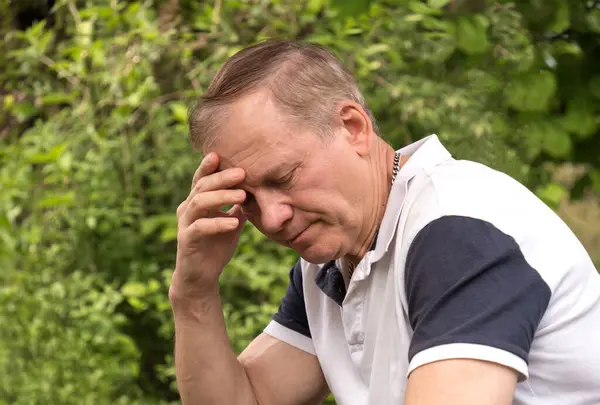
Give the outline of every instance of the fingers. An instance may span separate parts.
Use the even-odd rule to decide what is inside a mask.
[[[199,166],[194,174],[191,189],[193,190],[198,181],[202,178],[212,173],[217,169],[219,161],[218,155],[215,153],[210,153],[204,157]]]
[[[234,187],[244,180],[245,176],[244,170],[240,168],[231,168],[200,178],[190,193],[191,199],[196,193],[224,189],[229,189]]]
[[[186,227],[190,225],[200,218],[211,216],[219,216],[219,208],[228,205],[242,204],[246,197],[244,190],[234,190],[224,189],[199,193],[190,199],[185,206],[177,210],[180,217],[180,226]],[[236,220],[240,220],[236,216]]]
[[[194,174],[192,183],[191,194],[197,189],[204,191],[216,190],[217,189],[233,187],[243,180],[245,176],[244,170],[240,168],[231,168],[216,172],[219,164],[219,156],[215,153],[209,153],[202,161]]]
[[[227,211],[227,215],[231,217],[235,217],[239,219],[241,223],[242,222],[246,222],[246,218],[243,212],[241,205],[237,204]]]
[[[227,217],[218,217],[214,218],[199,218],[181,233],[180,239],[188,239],[187,242],[192,242],[200,238],[208,236],[231,232],[237,229],[240,224],[239,220],[237,218]]]

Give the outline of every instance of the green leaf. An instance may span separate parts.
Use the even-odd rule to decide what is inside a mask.
[[[563,126],[567,131],[577,135],[581,138],[586,138],[594,134],[597,130],[599,126],[594,104],[586,98],[581,97],[577,99],[570,100],[567,105],[567,111],[561,122]]]
[[[12,108],[14,104],[14,96],[11,94],[9,94],[4,96],[3,101],[4,108],[8,110]]]
[[[456,26],[455,37],[458,48],[469,55],[479,54],[485,52],[490,46],[487,36],[487,28],[488,22],[484,17],[480,16],[477,18],[473,16],[464,16],[457,19]]]
[[[69,206],[73,203],[75,195],[74,191],[70,191],[65,193],[50,193],[50,195],[42,199],[37,205],[41,208],[49,208],[61,205]]]
[[[130,298],[134,297],[137,298],[145,296],[147,289],[145,284],[139,282],[135,282],[131,281],[133,282],[128,282],[121,287],[121,292],[126,298]]]
[[[182,103],[171,103],[170,106],[173,116],[176,120],[182,123],[186,123],[188,118],[188,108]]]
[[[340,17],[347,17],[351,16],[354,17],[359,16],[368,12],[370,5],[370,0],[331,0],[331,8],[338,11]]]
[[[555,40],[552,45],[552,53],[556,56],[568,55],[571,56],[580,57],[584,55],[584,53],[580,46],[577,42],[562,40]]]
[[[409,4],[409,9],[418,14],[427,15],[439,15],[442,13],[439,9],[432,7],[427,4],[425,4],[420,1],[411,1]]]
[[[557,6],[554,17],[553,21],[548,28],[551,31],[558,34],[563,32],[570,27],[570,10],[568,2],[565,0],[561,0],[556,2]]]
[[[148,304],[137,297],[132,296],[127,298],[127,301],[135,310],[140,311],[146,310],[148,308]]]
[[[177,228],[175,227],[166,227],[161,234],[160,238],[161,242],[168,242],[173,241],[177,239]]]
[[[569,193],[565,187],[558,183],[552,182],[536,190],[536,195],[553,209],[557,209],[563,199],[567,197]]]
[[[69,104],[73,102],[75,98],[75,93],[70,93],[55,92],[53,93],[48,93],[42,97],[42,103],[45,105]]]
[[[35,115],[38,111],[36,107],[30,103],[24,102],[22,103],[14,104],[11,109],[11,112],[19,122],[23,122]]]
[[[410,14],[404,17],[405,22],[406,21],[411,22],[415,22],[422,21],[425,17],[424,15],[420,14]]]
[[[167,213],[153,216],[144,219],[141,223],[141,231],[144,236],[147,236],[154,232],[161,227],[165,226],[170,227],[177,227],[177,219],[176,214]]]
[[[511,79],[505,89],[504,95],[506,104],[516,110],[526,112],[536,112],[545,111],[549,109],[551,101],[554,96],[557,89],[557,83],[554,74],[546,70],[537,72],[533,72]]]
[[[67,149],[68,145],[67,143],[63,143],[53,147],[51,150],[45,153],[36,153],[31,155],[27,157],[27,162],[34,164],[43,164],[47,163],[56,162],[64,151]]]
[[[594,10],[589,11],[585,18],[589,29],[594,32],[596,33],[600,33],[600,9],[596,8],[592,9]]]
[[[37,45],[37,51],[41,54],[45,54],[47,50],[48,46],[53,39],[54,35],[52,31],[48,31],[41,35],[41,36]]]
[[[328,0],[309,0],[306,6],[306,10],[312,15],[314,15],[318,13],[328,2]]]
[[[446,6],[449,2],[449,0],[427,0],[427,2],[430,7],[440,9]]]
[[[554,158],[563,158],[568,156],[572,148],[572,142],[568,133],[563,130],[559,125],[553,125],[552,123],[548,123],[545,127],[546,133],[543,140],[542,149]]]

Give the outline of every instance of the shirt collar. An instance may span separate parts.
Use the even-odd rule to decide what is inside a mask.
[[[379,260],[388,250],[395,233],[407,190],[409,181],[420,172],[425,171],[453,157],[441,143],[437,135],[433,134],[409,145],[397,151],[403,156],[409,156],[409,158],[399,171],[391,189],[383,219],[377,235],[374,251],[372,253],[370,262],[373,263]]]
[[[400,170],[392,187],[381,226],[377,232],[374,243],[367,254],[370,255],[369,263],[376,263],[388,250],[395,233],[409,182],[413,177],[422,171],[434,167],[452,156],[442,145],[436,135],[431,135],[401,149],[397,151],[404,156],[411,156]],[[335,260],[323,264],[315,274],[315,283],[324,293],[341,306],[346,294],[346,286],[340,271]],[[357,279],[366,278],[370,272],[370,266],[367,266],[361,274],[354,274]]]

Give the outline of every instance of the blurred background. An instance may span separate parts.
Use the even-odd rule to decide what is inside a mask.
[[[173,365],[173,324],[167,293],[176,251],[176,206],[187,197],[191,178],[202,156],[191,151],[187,127],[187,112],[222,63],[242,47],[270,37],[302,39],[328,45],[358,78],[385,138],[396,148],[435,132],[457,158],[483,162],[514,177],[535,192],[567,221],[598,264],[600,251],[600,1],[564,0],[497,1],[475,0],[213,0],[0,0],[0,405],[163,405],[178,402]],[[236,254],[221,278],[226,321],[233,349],[238,352],[268,323],[286,289],[288,271],[296,259],[295,253],[271,243],[248,224]]]

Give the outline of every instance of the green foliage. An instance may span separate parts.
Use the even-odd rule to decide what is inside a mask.
[[[600,68],[597,51],[600,40],[600,8],[570,1],[380,0],[274,0],[270,2],[163,0],[58,0],[50,11],[45,0],[31,0],[14,7],[0,1],[0,235],[0,323],[0,404],[150,404],[177,400],[173,363],[173,323],[167,295],[176,250],[176,208],[188,193],[191,177],[201,158],[191,150],[187,132],[187,112],[222,63],[242,47],[268,37],[297,38],[330,46],[356,75],[384,137],[396,148],[435,132],[457,157],[480,161],[516,177],[554,208],[572,191],[549,178],[547,163],[573,162],[583,166],[576,193],[583,187],[600,192]],[[224,313],[233,349],[238,353],[262,330],[279,304],[296,254],[269,241],[249,224],[236,254],[221,278]],[[19,12],[31,8],[41,10],[43,18],[27,27],[17,26]]]
[[[15,275],[10,284],[0,290],[0,322],[3,326],[0,332],[0,404],[22,405],[51,404],[123,404],[140,403],[141,395],[135,384],[139,366],[137,360],[140,354],[131,338],[118,330],[127,319],[115,311],[122,298],[117,291],[107,285],[100,287],[95,276],[86,276],[78,271],[63,277],[48,269],[39,269],[35,276]]]

